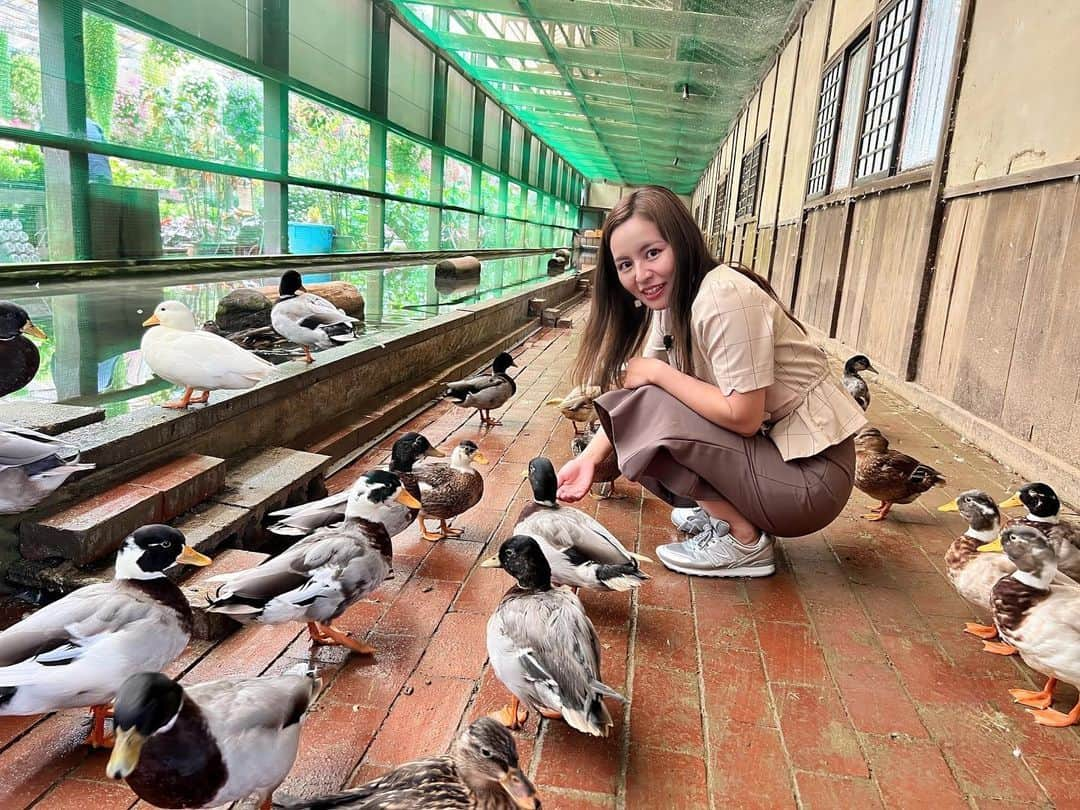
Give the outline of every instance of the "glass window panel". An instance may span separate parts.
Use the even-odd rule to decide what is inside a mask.
[[[752,215],[756,213],[758,182],[761,156],[765,141],[763,137],[742,159],[736,210],[736,217]]]
[[[483,172],[481,182],[481,206],[485,213],[499,215],[503,214],[504,212],[500,203],[500,178],[496,175],[487,172]]]
[[[832,154],[844,63],[842,58],[825,72],[822,81],[817,122],[811,156],[808,186],[808,196],[820,195],[828,189],[828,180]]]
[[[363,196],[306,187],[298,185],[289,185],[289,231],[290,253],[324,252],[326,236],[330,238],[329,252],[339,253],[381,249],[381,245],[371,244],[369,225],[370,199]],[[332,230],[327,234],[323,228],[308,228],[304,225],[330,226]]]
[[[366,0],[289,0],[289,72],[294,77],[363,108],[369,106],[371,22],[371,1]]]
[[[470,208],[471,202],[472,165],[446,155],[444,159],[443,190],[443,203]]]
[[[367,189],[369,181],[369,161],[370,127],[368,123],[310,99],[300,94],[290,92],[289,97],[289,169],[290,175]]]
[[[530,148],[530,166],[528,182],[534,185],[542,185],[538,180],[539,174],[539,165],[540,143],[536,138],[532,138]]]
[[[502,125],[502,111],[492,99],[488,98],[485,103],[484,130],[484,144],[483,155],[485,164],[494,169],[498,169],[500,164]]]
[[[538,194],[535,190],[528,189],[526,199],[526,207],[525,218],[531,221],[540,221],[539,201]]]
[[[34,129],[41,129],[42,113],[42,83],[40,66],[38,13],[37,4],[34,0],[0,0],[0,52],[7,55],[0,69],[0,122],[7,126]]]
[[[477,247],[470,235],[473,223],[477,216],[457,211],[443,210],[441,220],[440,249],[460,249]]]
[[[430,199],[432,149],[390,131],[387,135],[387,155],[386,192],[425,201]]]
[[[900,167],[906,169],[932,163],[936,156],[937,146],[945,116],[945,102],[960,16],[960,0],[924,0],[920,14],[919,34],[912,66],[912,81],[905,120],[905,130],[901,148]]]
[[[514,176],[522,179],[522,173],[521,169],[522,165],[523,143],[524,131],[520,124],[512,120],[511,125],[510,158],[509,173]]]
[[[506,231],[507,235],[506,242],[506,247],[524,247],[524,222],[510,220],[506,222]]]
[[[0,264],[22,263],[71,258],[70,256],[49,256],[46,217],[45,180],[42,149],[36,146],[0,140]]]
[[[445,145],[467,154],[471,153],[472,139],[474,86],[468,82],[462,74],[450,67],[448,71]]]
[[[203,158],[241,166],[261,167],[263,163],[263,85],[257,78],[88,12],[84,14],[84,30],[86,69],[86,97],[89,138],[146,148],[186,157]]]
[[[522,187],[515,183],[509,181],[508,186],[507,212],[508,216],[520,218],[524,218],[525,214],[522,196]]]
[[[541,247],[541,226],[537,223],[528,223],[526,231],[526,247]]]
[[[861,178],[887,172],[891,169],[900,110],[904,74],[913,39],[912,28],[916,0],[899,0],[881,16],[871,69],[869,100],[862,130],[855,176]]]
[[[420,135],[430,138],[434,60],[433,52],[420,40],[415,37],[395,21],[391,21],[389,62],[393,67],[388,74],[387,115],[392,121]]]
[[[848,59],[843,104],[839,124],[832,189],[846,188],[851,184],[855,145],[859,103],[865,92],[866,78],[866,64],[869,54],[869,41],[864,41],[853,50]]]
[[[503,220],[501,218],[490,216],[482,216],[480,219],[480,247],[491,249],[498,248],[503,246],[501,237]]]
[[[91,251],[94,258],[143,257],[162,255],[252,255],[261,252],[262,235],[263,181],[109,157],[112,183],[90,184]]]
[[[392,200],[386,200],[385,205],[385,220],[384,243],[385,249],[391,251],[411,251],[428,250],[432,248],[429,232],[430,226],[430,208]]]

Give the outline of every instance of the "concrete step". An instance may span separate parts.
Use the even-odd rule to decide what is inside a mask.
[[[0,402],[0,422],[12,424],[54,436],[73,429],[104,421],[106,412],[100,408],[37,402]]]
[[[20,551],[27,560],[43,560],[57,557],[86,567],[114,553],[124,538],[138,527],[150,523],[165,523],[182,514],[222,488],[226,480],[226,465],[223,459],[195,454],[189,454],[40,521],[23,523],[20,528]]]

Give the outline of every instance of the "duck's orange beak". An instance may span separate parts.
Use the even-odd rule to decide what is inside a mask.
[[[150,326],[160,325],[160,321],[155,313],[145,320],[142,325],[145,327]]]
[[[29,321],[22,327],[21,331],[25,334],[35,337],[42,340],[47,340],[48,338],[47,334],[40,328],[33,324],[33,323]]]

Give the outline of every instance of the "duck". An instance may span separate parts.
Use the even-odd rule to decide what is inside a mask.
[[[119,686],[114,705],[115,743],[105,771],[110,779],[123,779],[141,800],[160,808],[202,808],[219,806],[255,795],[262,810],[271,808],[271,795],[287,775],[297,756],[302,722],[322,684],[313,672],[289,672],[276,676],[223,678],[186,687],[160,672],[145,671],[131,675]]]
[[[37,505],[64,484],[66,480],[77,473],[95,469],[96,464],[79,462],[80,450],[74,445],[36,431],[0,422],[0,514],[18,514]]]
[[[575,436],[581,435],[584,431],[578,424],[591,425],[598,419],[594,405],[594,401],[601,393],[600,386],[576,386],[567,394],[563,397],[552,398],[546,401],[544,405],[557,406],[564,417],[571,421]]]
[[[1080,581],[1080,524],[1065,520],[1060,516],[1061,502],[1053,488],[1044,482],[1026,483],[1007,500],[998,505],[1002,510],[1023,506],[1027,508],[1027,514],[1013,522],[1038,528],[1055,544],[1059,571],[1073,579]]]
[[[1080,683],[1080,585],[1070,579],[1057,578],[1057,561],[1053,542],[1039,529],[1025,525],[1013,525],[1004,529],[999,540],[982,547],[988,551],[1003,550],[1017,569],[1001,579],[994,586],[991,599],[995,624],[1003,641],[1015,647],[1026,664],[1048,678],[1042,690],[1009,689],[1014,701],[1027,707],[1038,724],[1053,727],[1065,727],[1080,722],[1080,700],[1067,714],[1049,708],[1057,682],[1061,680],[1075,686]]]
[[[281,518],[266,529],[279,536],[304,537],[318,528],[339,523],[344,520],[345,508],[351,492],[347,489],[322,499],[297,506],[271,512],[269,516]],[[392,446],[389,470],[398,476],[407,492],[418,501],[421,495],[412,466],[426,457],[445,457],[445,453],[433,446],[427,438],[419,433],[410,431],[398,438]],[[415,521],[419,511],[398,503],[383,523],[391,537],[397,536]]]
[[[909,504],[934,486],[946,484],[944,476],[933,468],[905,454],[889,448],[889,440],[875,427],[864,427],[855,435],[856,463],[854,484],[859,490],[881,502],[877,508],[861,517],[873,521],[883,520],[894,504]]]
[[[870,394],[868,386],[858,372],[869,371],[878,374],[877,370],[872,366],[868,357],[863,354],[856,354],[848,359],[845,363],[842,378],[843,385],[864,411],[868,409],[870,402]]]
[[[374,470],[360,476],[350,494],[342,524],[320,527],[281,553],[252,568],[215,577],[211,581],[223,583],[209,599],[208,612],[228,615],[243,623],[281,624],[294,621],[306,622],[310,638],[315,645],[338,645],[363,655],[373,655],[377,650],[331,624],[346,609],[378,588],[392,573],[392,543],[383,522],[398,502],[414,509],[421,506],[403,487],[399,478],[389,471]]]
[[[349,315],[324,298],[309,292],[304,287],[300,273],[295,270],[287,270],[281,277],[279,285],[279,299],[271,308],[271,325],[278,334],[301,347],[304,353],[304,363],[314,363],[315,359],[311,353],[311,348],[326,349],[356,340],[354,324],[359,320]]]
[[[310,799],[293,800],[273,805],[288,810],[328,810],[335,807],[344,810],[515,810],[538,810],[541,806],[535,787],[520,768],[518,753],[513,736],[502,726],[490,718],[481,717],[470,724],[456,737],[446,755],[427,758],[404,764],[370,782],[342,792]]]
[[[422,466],[415,471],[415,478],[421,494],[420,498],[421,508],[419,519],[422,538],[432,542],[451,537],[459,537],[465,532],[461,529],[447,527],[447,521],[455,518],[474,506],[481,500],[484,490],[484,480],[479,471],[473,468],[473,464],[488,464],[487,459],[472,440],[463,440],[455,447],[451,454],[449,463],[434,463]],[[440,520],[439,532],[428,531],[425,521],[428,517]]]
[[[529,536],[536,540],[550,567],[552,581],[557,584],[606,591],[627,591],[638,587],[650,577],[640,570],[639,562],[653,562],[647,557],[628,551],[613,534],[594,518],[576,508],[558,504],[556,500],[557,478],[552,462],[543,456],[530,460],[527,472],[532,490],[532,502],[523,506],[513,530],[514,535]],[[480,563],[484,567],[500,567],[498,555]]]
[[[625,704],[627,698],[600,681],[600,646],[596,631],[577,596],[569,589],[552,586],[552,570],[537,540],[528,535],[514,535],[500,545],[497,565],[515,578],[518,583],[506,593],[487,623],[487,651],[495,674],[512,695],[511,703],[491,716],[509,728],[518,728],[527,718],[528,710],[535,710],[548,719],[562,718],[574,729],[586,734],[606,737],[614,724],[603,699],[607,696]]]
[[[594,469],[593,484],[600,485],[600,493],[593,496],[599,499],[618,499],[623,497],[616,492],[615,483],[621,475],[616,454],[613,449]],[[571,454],[575,457],[579,456],[586,448],[596,434],[597,428],[593,426],[588,426],[584,434],[575,436],[570,443]]]
[[[36,345],[28,339],[27,335],[43,340],[48,340],[47,334],[32,322],[26,310],[12,302],[0,300],[0,397],[22,389],[33,380],[40,366],[40,354]]]
[[[481,426],[496,426],[502,424],[501,420],[493,419],[490,415],[491,410],[502,407],[516,392],[516,383],[507,373],[508,368],[517,366],[512,355],[507,352],[501,352],[493,360],[491,374],[482,374],[462,380],[448,383],[445,394],[454,404],[464,407],[476,408],[480,415]]]
[[[224,389],[249,389],[264,380],[274,368],[271,364],[222,337],[203,330],[196,330],[194,316],[189,308],[179,301],[169,300],[159,304],[142,325],[152,327],[144,335],[140,344],[143,358],[157,376],[186,389],[179,400],[164,403],[163,408],[186,409],[192,403],[208,404],[210,391]],[[198,396],[192,396],[197,389],[203,392]]]
[[[1015,572],[1015,566],[1002,551],[979,552],[979,548],[991,543],[998,538],[1001,530],[1001,514],[998,506],[990,495],[980,489],[961,492],[955,499],[937,508],[941,512],[959,512],[968,522],[969,528],[949,546],[944,558],[947,576],[957,593],[982,614],[991,607],[991,593],[994,586],[1001,578]],[[997,627],[968,621],[963,631],[985,640],[984,649],[988,652],[1006,655],[1016,654],[1015,648],[997,640]]]
[[[93,724],[88,743],[95,748],[109,746],[104,724],[117,689],[128,676],[147,669],[164,669],[187,647],[193,624],[193,612],[179,587],[166,577],[165,570],[177,563],[204,567],[212,561],[188,546],[182,532],[168,525],[152,524],[138,528],[124,540],[116,556],[114,580],[85,586],[43,607],[0,633],[0,715],[32,715],[89,705]]]

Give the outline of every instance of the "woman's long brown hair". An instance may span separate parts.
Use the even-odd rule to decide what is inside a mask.
[[[692,371],[691,352],[691,308],[704,277],[720,263],[712,255],[700,230],[682,201],[668,189],[658,186],[647,186],[635,190],[617,202],[603,225],[590,314],[572,376],[576,385],[599,385],[604,391],[619,387],[623,365],[640,351],[649,328],[650,309],[634,306],[635,299],[619,282],[610,243],[613,231],[633,216],[639,215],[654,223],[674,254],[675,262],[666,321],[672,340],[667,354],[673,366],[688,373]],[[767,280],[743,265],[729,262],[730,267],[752,281],[778,303],[786,314],[805,332],[801,324],[781,301]]]

